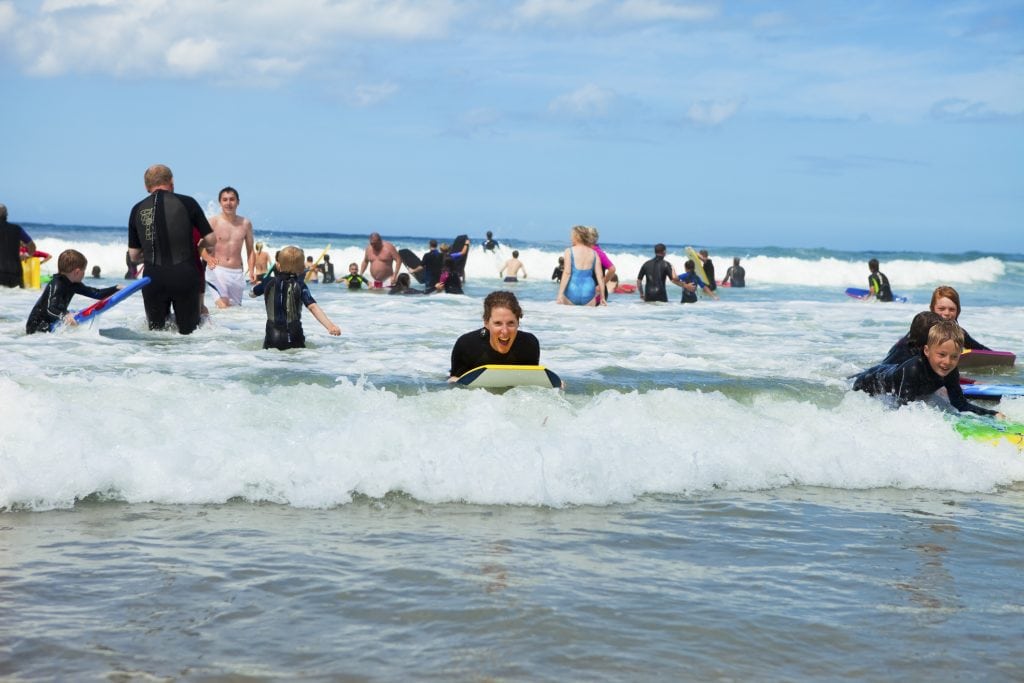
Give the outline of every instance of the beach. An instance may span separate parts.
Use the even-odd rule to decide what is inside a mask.
[[[77,329],[26,337],[23,323],[39,291],[0,291],[0,392],[6,410],[0,434],[0,597],[9,617],[0,628],[0,676],[14,680],[647,680],[961,680],[1019,680],[1024,674],[1019,578],[1024,570],[1024,456],[1014,446],[965,440],[951,428],[951,417],[921,404],[893,410],[874,398],[849,392],[849,376],[879,361],[940,283],[959,289],[964,329],[993,349],[1022,352],[1024,256],[1017,254],[872,253],[707,245],[720,278],[735,255],[742,258],[749,286],[683,307],[673,287],[668,304],[645,304],[626,294],[597,309],[557,306],[550,272],[566,243],[517,241],[500,235],[498,253],[470,248],[465,296],[396,296],[315,284],[311,292],[343,334],[332,338],[306,313],[307,349],[280,352],[261,349],[266,315],[261,298],[218,312],[191,336],[147,331],[139,295]],[[479,327],[484,295],[512,287],[525,309],[522,328],[540,338],[542,363],[566,380],[565,392],[529,387],[496,392],[447,386],[450,347],[460,334]],[[45,252],[78,247],[105,276],[86,284],[121,283],[126,238],[122,229],[26,225]],[[271,251],[295,243],[315,257],[329,243],[337,273],[361,258],[366,236],[277,232],[262,236]],[[845,287],[864,287],[872,255],[906,304],[864,303],[843,295]],[[654,245],[603,244],[628,284]],[[515,247],[530,277],[506,286],[497,274]],[[1024,384],[1019,366],[970,372],[981,381]],[[1013,421],[1024,422],[1024,400],[992,402]],[[384,235],[398,246],[422,253],[427,239]],[[670,261],[681,271],[685,241],[668,241]]]

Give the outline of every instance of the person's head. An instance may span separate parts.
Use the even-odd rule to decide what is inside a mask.
[[[328,254],[326,254],[323,256],[323,260],[325,264],[329,264],[330,262],[330,258]]]
[[[302,249],[296,246],[289,245],[277,252],[277,270],[282,273],[297,274],[301,274],[304,270],[304,253]]]
[[[928,361],[933,371],[941,377],[945,377],[957,367],[963,350],[964,340],[963,332],[957,323],[951,320],[943,320],[933,325],[929,330],[926,344],[923,349],[923,353]]]
[[[494,291],[487,295],[484,301],[483,318],[485,328],[488,332],[490,347],[499,353],[506,354],[510,351],[517,335],[523,312],[517,298],[512,292],[504,291]]]
[[[488,230],[487,232],[486,230],[486,236],[489,240],[490,239],[493,237],[492,231]]]
[[[400,273],[397,277],[396,282],[397,286],[402,289],[406,289],[410,287],[411,283],[410,277],[408,273]]]
[[[349,264],[348,269],[350,274],[354,275],[358,273],[358,265],[354,262]]]
[[[684,264],[684,268],[686,272],[695,272],[695,262],[691,259],[687,259]]]
[[[917,349],[921,349],[926,345],[928,338],[928,334],[932,326],[944,319],[940,316],[932,311],[922,311],[915,315],[913,319],[907,336],[910,345]]]
[[[436,239],[431,239],[428,244],[430,249],[435,249],[438,247],[438,243]]]
[[[559,256],[558,259],[558,263],[560,266],[564,266],[564,256]]]
[[[443,254],[448,254],[450,250],[450,245],[447,243],[442,243],[439,248],[440,252]]]
[[[935,313],[939,314],[943,319],[957,321],[961,312],[961,305],[958,293],[953,287],[947,286],[939,286],[933,292],[930,305],[930,310]]]
[[[734,257],[733,260],[733,265],[735,266],[739,266],[740,264],[740,258],[738,257]]]
[[[657,243],[654,247],[654,252],[656,256],[664,256],[666,252],[666,245],[662,243]]]
[[[223,211],[230,214],[236,210],[239,203],[239,196],[237,190],[229,186],[220,190],[218,197],[219,203]]]
[[[256,242],[254,246],[256,253],[261,253],[264,247],[264,243],[262,242]]]
[[[698,253],[700,257],[704,260],[708,259],[709,254],[707,249],[700,249]]]
[[[878,272],[879,268],[879,263],[877,259],[873,258],[868,261],[869,270],[872,274]]]
[[[74,282],[80,282],[84,275],[85,269],[87,265],[87,258],[80,252],[73,249],[66,249],[58,257],[57,265],[59,273]]]
[[[592,246],[593,242],[591,238],[590,229],[586,226],[578,225],[571,228],[570,236],[572,243],[585,246]]]
[[[519,257],[519,253],[518,250],[513,250],[512,255],[513,258],[517,258]]]
[[[592,246],[599,243],[599,232],[595,227],[591,226],[586,226],[588,231],[589,239],[589,244]]]
[[[4,204],[0,203],[0,222],[6,222],[8,217],[8,209]]]
[[[618,277],[617,272],[613,272],[610,278],[608,278],[608,283],[611,284],[616,284],[620,281]]]
[[[379,250],[383,245],[383,241],[379,233],[375,232],[371,232],[369,236],[369,243],[375,250]]]
[[[101,270],[100,266],[96,265],[97,266],[93,266],[91,273],[93,278],[99,278],[101,275]]]
[[[170,168],[162,164],[156,164],[149,167],[144,174],[144,179],[146,190],[151,192],[159,188],[169,189],[173,192],[173,175]]]

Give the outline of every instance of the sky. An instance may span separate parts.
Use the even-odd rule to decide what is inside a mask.
[[[788,247],[1024,253],[1024,0],[718,2],[646,0],[0,0],[1,198],[14,222],[120,226],[145,192],[142,173],[154,162],[171,166],[177,189],[207,205],[226,184],[240,191],[240,210],[259,229],[445,237],[462,232],[538,240],[567,240],[572,224],[595,225],[604,242]]]

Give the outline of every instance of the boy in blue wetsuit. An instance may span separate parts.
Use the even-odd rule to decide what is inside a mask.
[[[278,252],[278,259],[275,268],[276,274],[264,279],[253,288],[252,296],[264,295],[267,314],[266,332],[263,349],[273,348],[281,350],[306,347],[301,322],[301,309],[304,304],[331,335],[338,336],[342,332],[326,315],[317,304],[303,279],[304,267],[304,253],[299,247],[289,246]]]
[[[49,332],[54,323],[64,319],[66,323],[72,325],[76,324],[73,317],[68,311],[69,302],[76,293],[95,299],[103,299],[115,293],[121,287],[115,286],[99,289],[82,284],[87,264],[87,258],[78,251],[69,249],[62,252],[58,258],[58,273],[46,286],[33,308],[26,324],[26,333]]]
[[[685,273],[676,279],[676,284],[680,285],[683,289],[681,303],[697,303],[697,298],[696,289],[699,287],[710,296],[717,300],[718,296],[713,292],[707,284],[702,281],[695,271],[695,264],[693,260],[687,260],[684,265]]]
[[[954,321],[941,321],[931,326],[927,335],[927,341],[920,353],[900,364],[879,365],[864,371],[856,376],[853,389],[876,395],[890,395],[901,405],[913,401],[928,399],[940,389],[945,389],[949,402],[957,411],[1005,417],[1002,413],[977,406],[968,402],[962,392],[957,366],[963,349],[963,332]]]

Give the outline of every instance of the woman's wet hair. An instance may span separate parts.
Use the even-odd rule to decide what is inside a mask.
[[[493,308],[504,308],[510,310],[518,320],[522,320],[523,312],[516,296],[512,292],[499,290],[489,293],[484,301],[483,321],[489,321]]]
[[[938,286],[933,292],[930,305],[930,310],[934,311],[937,303],[940,298],[948,298],[954,303],[957,313],[956,318],[957,320],[961,312],[961,305],[959,296],[957,290],[950,286]]]

